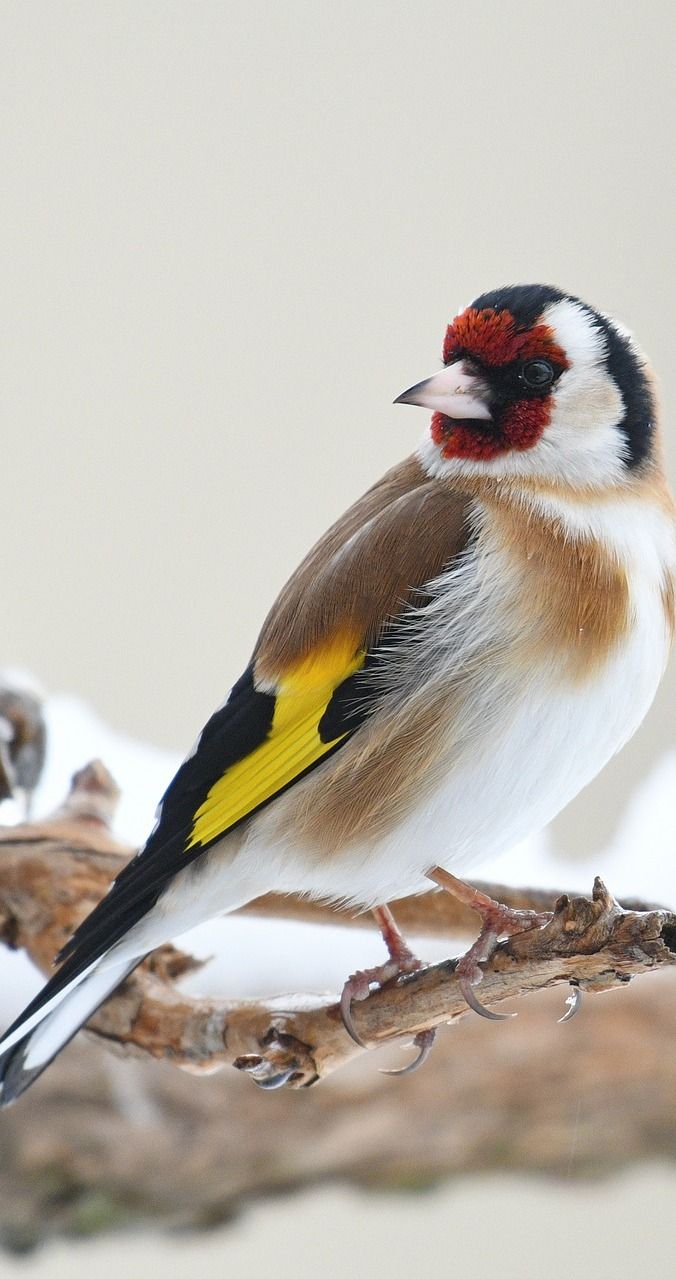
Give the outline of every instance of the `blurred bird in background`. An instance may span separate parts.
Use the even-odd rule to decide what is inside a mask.
[[[457,969],[468,1002],[485,1013],[473,990],[499,937],[542,922],[541,916],[511,911],[478,893],[455,876],[537,831],[586,785],[635,731],[652,702],[665,666],[673,632],[676,561],[674,506],[664,477],[652,374],[631,336],[609,317],[556,287],[520,284],[481,295],[445,331],[442,369],[400,396],[398,402],[432,409],[431,423],[417,452],[387,473],[332,526],[291,577],[264,624],[249,666],[207,724],[160,803],[152,835],[65,947],[57,972],[0,1041],[3,1105],[22,1093],[147,952],[210,916],[225,913],[266,892],[297,893],[374,910],[388,949],[389,962],[349,978],[340,1001],[347,1030],[356,1036],[349,1009],[371,986],[419,965],[399,933],[387,903],[435,883],[465,899],[482,917],[481,933]],[[432,1031],[416,1037],[422,1058],[430,1048]]]

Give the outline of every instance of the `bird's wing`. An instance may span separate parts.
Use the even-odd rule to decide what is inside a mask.
[[[466,501],[446,486],[425,476],[414,459],[390,472],[328,531],[287,584],[264,624],[250,666],[232,690],[228,700],[208,721],[192,754],[183,763],[162,800],[155,828],[143,849],[119,875],[109,894],[82,924],[62,954],[88,962],[108,948],[151,908],[174,874],[340,748],[376,708],[374,689],[359,675],[377,658],[378,646],[390,626],[465,544]]]

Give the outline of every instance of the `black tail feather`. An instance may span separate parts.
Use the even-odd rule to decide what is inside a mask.
[[[143,959],[142,955],[121,966],[112,966],[101,971],[95,969],[64,995],[63,999],[21,1038],[0,1054],[0,1108],[7,1106],[25,1092],[112,993]],[[61,969],[43,989],[7,1032],[5,1038],[12,1034],[62,988],[64,982],[56,982],[61,976]],[[38,1040],[33,1055],[33,1064],[27,1064],[33,1039],[45,1030],[49,1036],[51,1026],[54,1042],[46,1048],[44,1040]]]
[[[46,1061],[38,1067],[32,1069],[24,1067],[24,1063],[32,1033],[30,1031],[27,1036],[16,1044],[5,1054],[0,1057],[0,1108],[6,1108],[16,1100],[43,1072],[50,1063]]]

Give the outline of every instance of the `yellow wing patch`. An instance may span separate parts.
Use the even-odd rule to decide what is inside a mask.
[[[336,688],[364,664],[365,651],[357,651],[354,637],[344,636],[307,656],[292,671],[286,671],[277,688],[274,716],[268,738],[247,756],[229,768],[211,788],[205,800],[196,813],[187,849],[208,844],[286,786],[336,745],[346,733],[327,743],[320,738],[318,726]]]

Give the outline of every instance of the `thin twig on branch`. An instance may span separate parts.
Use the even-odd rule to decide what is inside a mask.
[[[108,1042],[133,1048],[192,1071],[211,1070],[231,1062],[264,1087],[309,1085],[365,1052],[345,1032],[334,997],[313,995],[239,1001],[185,995],[174,982],[197,962],[166,945],[147,960],[93,1018],[88,1028]],[[52,819],[4,830],[0,836],[0,935],[9,945],[24,948],[44,971],[49,971],[53,955],[100,897],[130,851],[118,845],[108,830],[118,791],[103,765],[94,762],[75,776],[69,797]],[[676,964],[676,916],[666,909],[623,909],[597,878],[592,898],[559,896],[550,924],[513,937],[501,945],[483,970],[482,1002],[493,1004],[558,984],[572,984],[588,991],[607,990],[653,968]],[[371,1046],[460,1018],[468,1011],[455,976],[455,962],[452,958],[401,978],[354,1007],[354,1020],[361,1037]],[[446,894],[432,893],[397,904],[397,918],[414,932],[431,931],[437,935],[468,928],[469,919]],[[279,897],[277,915],[308,916],[307,907]],[[543,906],[542,893],[511,893],[513,904]],[[313,908],[312,918],[339,922],[344,916],[324,908]],[[272,914],[271,898],[249,908]],[[494,895],[509,896],[502,888],[490,888]]]

